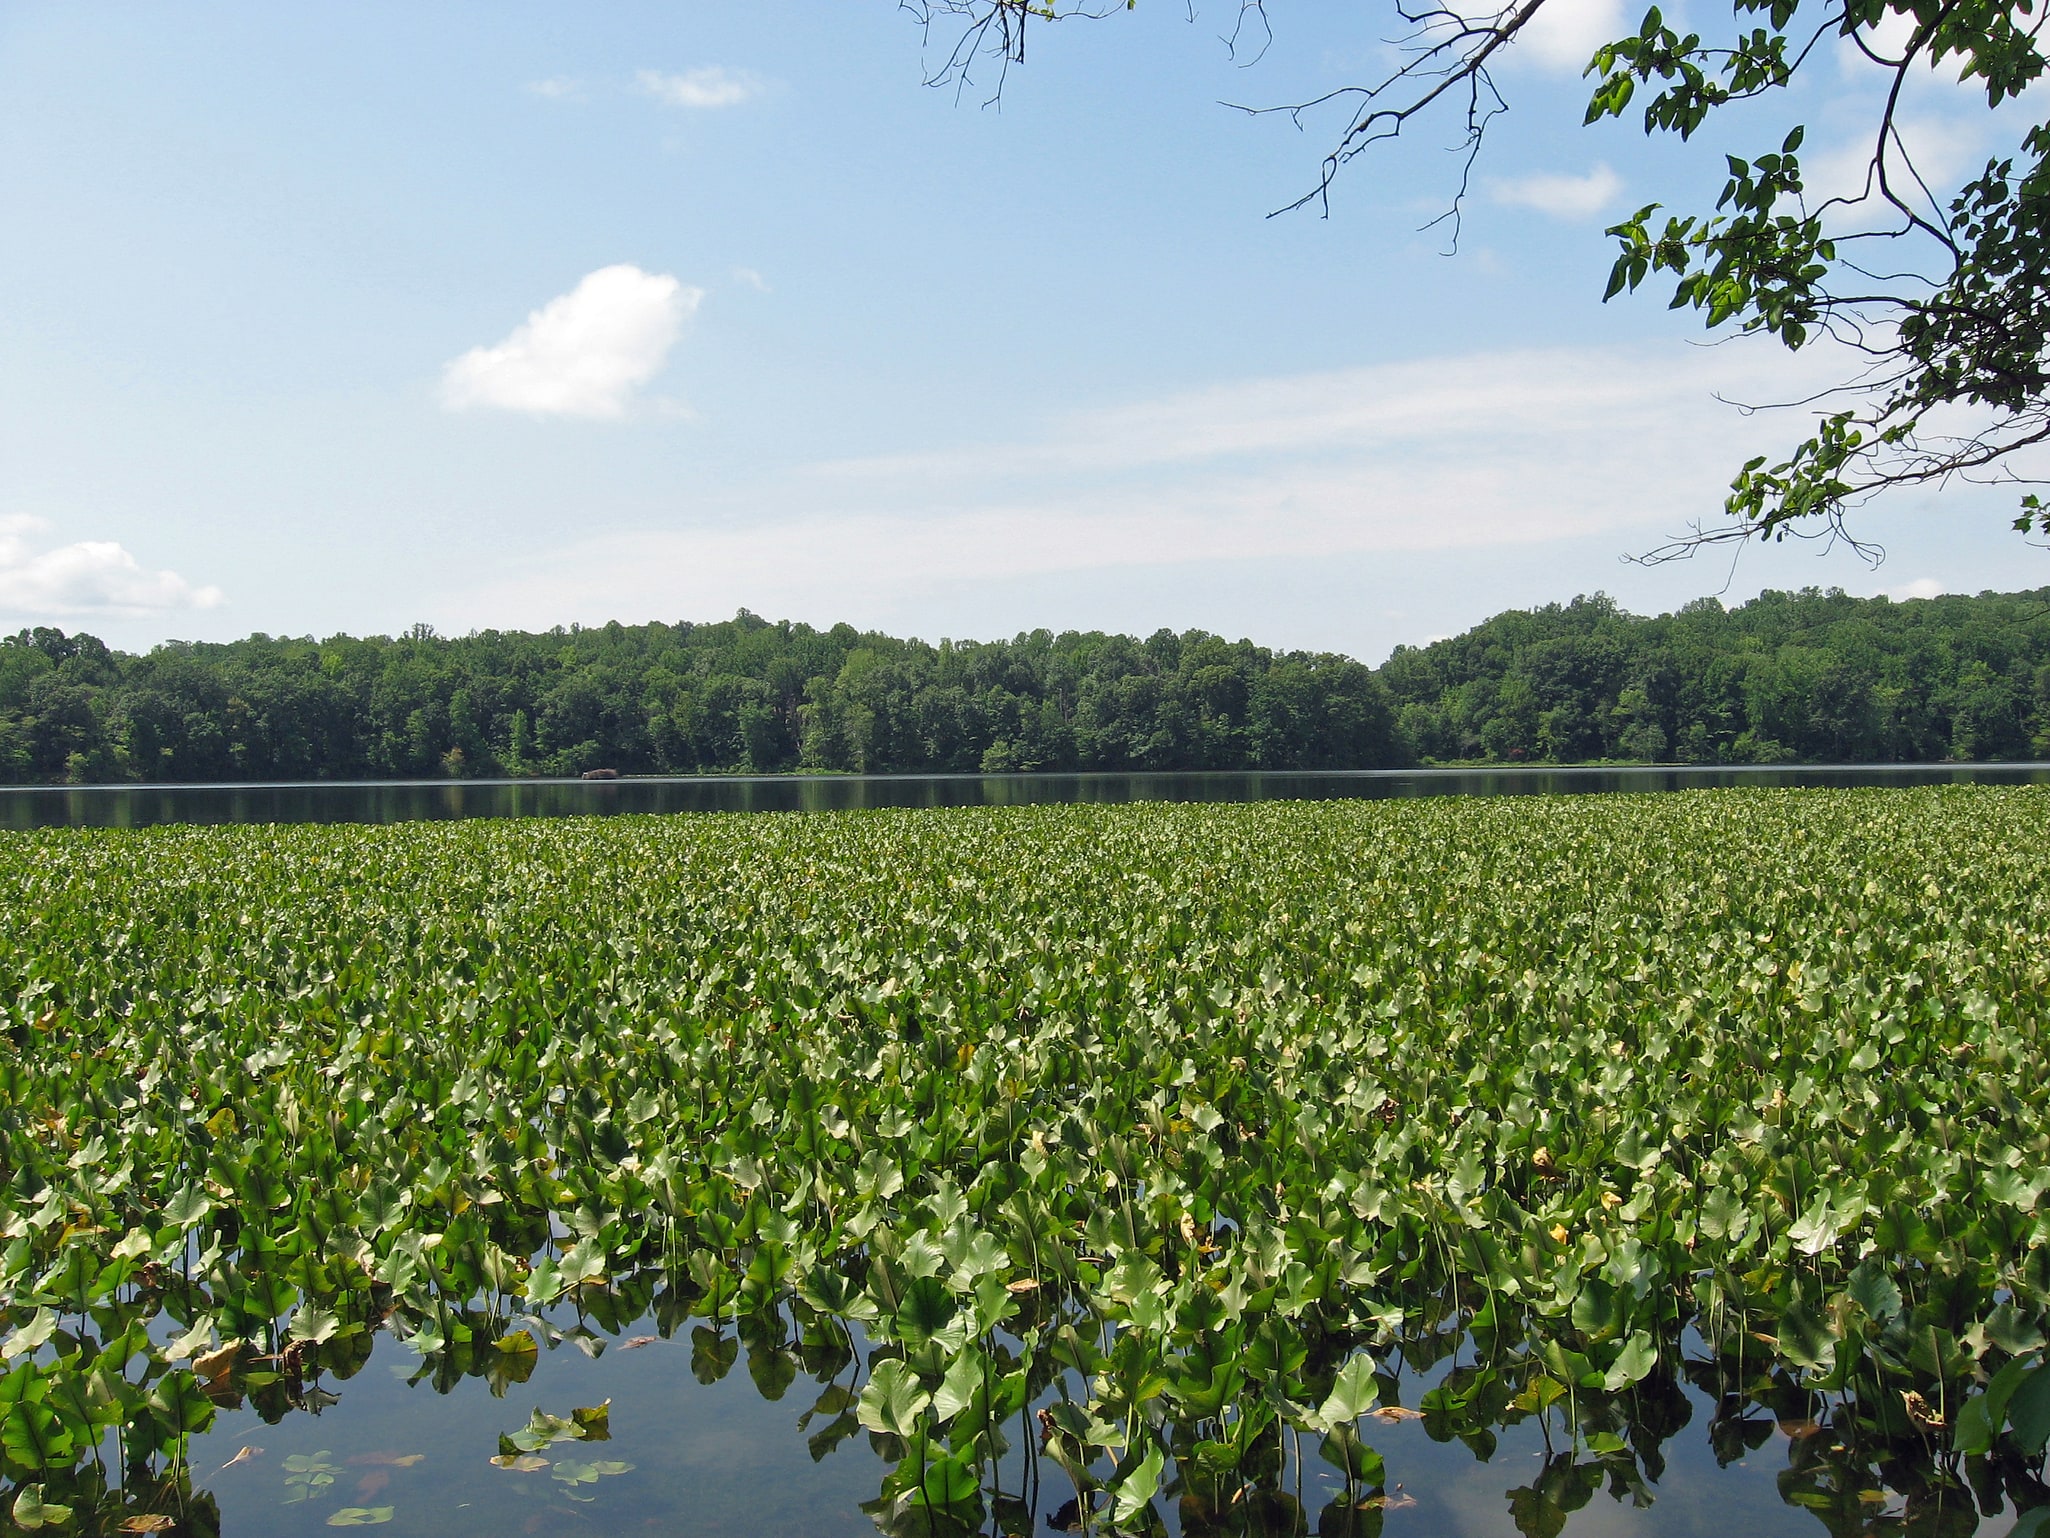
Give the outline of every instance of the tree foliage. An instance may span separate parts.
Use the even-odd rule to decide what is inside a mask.
[[[1698,312],[1709,330],[1765,334],[1796,350],[1828,337],[1847,355],[1840,384],[1805,404],[1817,408],[1811,434],[1780,462],[1755,457],[1736,475],[1725,503],[1729,522],[1676,541],[1653,556],[1676,556],[1717,540],[1845,532],[1844,514],[1884,488],[1972,479],[2024,480],[2021,452],[2050,439],[2050,168],[2050,131],[2020,99],[2045,71],[2038,0],[1733,0],[1730,22],[1704,31],[1680,30],[1654,5],[1636,32],[1604,44],[1590,59],[1586,123],[1637,111],[1645,133],[1690,139],[1732,104],[1783,94],[1830,43],[1855,50],[1877,68],[1883,89],[1866,129],[1863,184],[1848,192],[1818,197],[1805,176],[1803,125],[1780,123],[1752,153],[1727,156],[1727,178],[1713,209],[1679,213],[1650,202],[1606,232],[1618,243],[1604,298],[1669,282],[1671,307]],[[1494,74],[1509,48],[1549,0],[1512,0],[1498,6],[1395,0],[1391,20],[1401,31],[1399,60],[1379,77],[1279,109],[1301,120],[1328,112],[1340,118],[1314,187],[1290,206],[1324,205],[1342,168],[1422,118],[1457,117],[1470,170],[1490,123],[1507,105]],[[1984,102],[2003,148],[1970,175],[1945,182],[1902,136],[1903,99],[1933,76],[1956,81]],[[959,78],[980,54],[1021,63],[1028,19],[1108,14],[1095,0],[927,0],[911,9],[955,22],[941,75]],[[2050,513],[2033,493],[2024,497],[2016,528],[2050,530]],[[1263,0],[1240,0],[1240,32],[1250,14],[1265,23]],[[1446,214],[1456,230],[1465,175]]]
[[[1605,759],[1739,763],[2015,759],[2050,756],[2050,594],[1958,596],[1903,603],[1812,590],[1768,593],[1734,610],[1709,597],[1656,619],[1630,616],[1601,595],[1495,617],[1465,634],[1421,648],[1399,648],[1379,672],[1398,706],[1404,740],[1418,753],[1437,760],[1572,762]]]
[[[1007,642],[925,644],[839,626],[772,624],[744,611],[732,621],[440,636],[424,625],[396,638],[252,638],[228,644],[168,643],[141,657],[114,653],[97,640],[43,627],[0,641],[0,781],[186,781],[576,773],[602,765],[631,773],[1128,769],[1354,768],[1401,762],[1391,707],[1369,668],[1341,656],[1271,650],[1194,631],[1147,637],[1036,631]]]
[[[1711,598],[1655,619],[1629,615],[1603,596],[1499,615],[1461,636],[1397,652],[1377,671],[1335,654],[1281,652],[1196,632],[1135,637],[1036,631],[999,643],[905,641],[839,624],[825,631],[743,614],[729,622],[438,636],[424,626],[396,638],[252,638],[228,644],[170,643],[138,657],[47,627],[0,639],[0,782],[210,781],[559,774],[607,765],[627,773],[1319,769],[1394,767],[1414,761],[1921,761],[2050,757],[2050,591],[1899,603],[1814,590],[1768,594],[1730,611]]]

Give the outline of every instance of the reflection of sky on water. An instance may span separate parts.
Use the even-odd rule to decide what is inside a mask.
[[[497,1538],[501,1535],[690,1534],[703,1538],[861,1538],[877,1531],[860,1504],[874,1499],[888,1467],[859,1432],[815,1463],[798,1424],[822,1387],[802,1371],[776,1402],[760,1397],[743,1353],[724,1378],[711,1386],[694,1381],[687,1325],[671,1340],[588,1358],[569,1341],[540,1354],[532,1378],[495,1400],[482,1378],[466,1378],[446,1397],[412,1379],[419,1362],[409,1349],[382,1334],[370,1361],[354,1379],[327,1382],[340,1401],[318,1417],[297,1412],[268,1427],[250,1410],[223,1412],[193,1447],[194,1484],[218,1498],[224,1538],[302,1538],[331,1531],[326,1519],[343,1506],[393,1506],[389,1538]],[[1820,1538],[1828,1530],[1819,1516],[1782,1501],[1779,1485],[1791,1444],[1780,1431],[1727,1469],[1716,1466],[1707,1431],[1714,1405],[1690,1386],[1691,1419],[1660,1447],[1667,1465],[1648,1508],[1611,1496],[1606,1480],[1565,1522],[1564,1538]],[[1392,1425],[1368,1419],[1364,1437],[1384,1454],[1398,1503],[1384,1513],[1387,1538],[1516,1538],[1509,1492],[1536,1482],[1548,1451],[1536,1421],[1498,1429],[1499,1445],[1485,1464],[1460,1442],[1435,1443],[1416,1419]],[[488,1464],[499,1434],[518,1430],[536,1406],[557,1415],[610,1398],[612,1440],[603,1444],[558,1444],[550,1458],[625,1460],[633,1472],[572,1488],[553,1480],[549,1471],[505,1472]],[[341,1468],[334,1485],[317,1501],[285,1506],[285,1459],[321,1452]],[[1311,1533],[1340,1481],[1304,1438],[1301,1492]],[[1037,1533],[1071,1491],[1056,1467],[1041,1459]],[[1997,1538],[2014,1522],[2009,1514],[1945,1531]],[[1413,1404],[1443,1370],[1406,1378],[1402,1397]],[[1003,1469],[1003,1487],[1015,1492],[1025,1471],[1016,1445]],[[1171,1535],[1181,1531],[1173,1502],[1155,1501]],[[262,1448],[260,1456],[222,1470],[244,1445]],[[1293,1495],[1298,1470],[1291,1462],[1282,1487]],[[654,1327],[645,1319],[625,1333],[630,1339]],[[1902,1510],[1896,1495],[1873,1517]],[[391,1460],[424,1453],[410,1468]],[[1566,1446],[1554,1421],[1554,1451]]]

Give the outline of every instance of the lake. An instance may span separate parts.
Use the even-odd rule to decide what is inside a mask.
[[[1592,768],[1558,767],[1321,772],[1235,772],[961,775],[648,777],[615,781],[497,780],[0,788],[0,829],[247,823],[387,823],[479,817],[544,817],[701,812],[806,812],[859,809],[1156,801],[1211,802],[1656,792],[1734,786],[1837,787],[1951,784],[2050,784],[2050,764],[2026,764]]]
[[[684,1321],[665,1339],[652,1316],[609,1334],[580,1326],[574,1312],[558,1309],[542,1337],[564,1332],[519,1382],[499,1373],[434,1377],[408,1348],[384,1336],[352,1377],[308,1383],[295,1410],[274,1393],[219,1418],[192,1446],[193,1499],[218,1508],[193,1528],[239,1538],[314,1538],[348,1510],[376,1512],[389,1533],[454,1538],[578,1534],[688,1534],[700,1538],[855,1538],[878,1531],[867,1513],[891,1464],[842,1418],[846,1387],[861,1380],[847,1361],[807,1351],[802,1341]],[[1366,1440],[1387,1459],[1384,1503],[1362,1511],[1342,1501],[1342,1476],[1304,1443],[1285,1452],[1260,1509],[1208,1514],[1169,1491],[1156,1505],[1166,1532],[1179,1538],[1328,1538],[1484,1538],[1568,1534],[1576,1538],[1801,1538],[1897,1535],[1993,1538],[2013,1525],[2012,1509],[1982,1518],[1966,1486],[1845,1449],[1823,1397],[1771,1382],[1714,1393],[1703,1382],[1674,1379],[1639,1397],[1617,1446],[1600,1453],[1531,1418],[1497,1428],[1456,1413],[1367,1422]],[[1027,1433],[1016,1427],[986,1532],[1023,1536],[1070,1530],[1072,1492],[1051,1459],[1026,1455]],[[546,1465],[523,1469],[494,1465],[500,1435],[521,1431],[535,1408],[559,1416],[609,1401],[609,1441],[557,1443],[545,1449]],[[1427,1390],[1472,1374],[1472,1340],[1407,1379],[1403,1403],[1431,1405]],[[884,1530],[915,1538],[927,1529],[917,1518]],[[965,1530],[940,1519],[932,1533],[961,1538]],[[309,1470],[330,1478],[305,1499]],[[620,1472],[586,1477],[599,1463]]]

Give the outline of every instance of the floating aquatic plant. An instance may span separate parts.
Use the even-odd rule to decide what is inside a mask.
[[[1498,1428],[1535,1417],[1566,1444],[1511,1504],[1529,1530],[1551,1531],[1600,1484],[1649,1499],[1689,1382],[1717,1397],[1718,1455],[1753,1445],[1749,1406],[1788,1396],[1829,1416],[1831,1456],[1804,1464],[1790,1499],[1858,1508],[1877,1457],[1935,1487],[2035,1504],[2050,1421],[2050,1121],[2043,1033],[2050,972],[2050,798],[2024,789],[1228,806],[1063,807],[911,814],[36,833],[0,841],[11,921],[0,934],[0,1451],[17,1526],[133,1522],[193,1499],[182,1449],[223,1410],[319,1407],[384,1333],[407,1341],[432,1381],[525,1382],[541,1349],[601,1350],[645,1316],[712,1382],[739,1359],[770,1399],[808,1372],[822,1389],[801,1423],[816,1457],[863,1429],[891,1463],[873,1512],[888,1529],[1009,1511],[995,1470],[1013,1446],[1070,1493],[1077,1523],[1142,1531],[1178,1498],[1184,1533],[1256,1526],[1289,1500],[1279,1470],[1306,1455],[1337,1471],[1337,1530],[1364,1532],[1401,1501],[1373,1435],[1403,1413],[1485,1455]],[[557,1453],[592,1427],[537,1415],[497,1456],[584,1496],[627,1465]],[[333,1466],[307,1454],[285,1464],[292,1491],[323,1499]],[[391,1508],[345,1507],[330,1522],[382,1523]]]

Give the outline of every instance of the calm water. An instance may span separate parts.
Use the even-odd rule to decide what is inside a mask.
[[[193,1489],[201,1508],[217,1505],[221,1538],[313,1538],[347,1508],[386,1508],[392,1537],[489,1538],[512,1534],[696,1535],[700,1538],[873,1538],[877,1526],[865,1512],[889,1467],[864,1432],[832,1432],[841,1390],[860,1386],[856,1364],[806,1366],[796,1341],[738,1340],[694,1321],[667,1339],[625,1332],[546,1349],[525,1382],[427,1381],[411,1349],[382,1336],[369,1361],[348,1380],[321,1379],[318,1414],[295,1408],[268,1425],[250,1407],[224,1412],[192,1448]],[[1922,1476],[1842,1452],[1821,1397],[1717,1397],[1683,1384],[1630,1426],[1631,1452],[1604,1458],[1570,1440],[1559,1415],[1459,1437],[1428,1419],[1366,1423],[1366,1439],[1387,1458],[1388,1499],[1378,1519],[1346,1522],[1338,1475],[1310,1450],[1282,1464],[1261,1515],[1241,1511],[1216,1524],[1184,1509],[1167,1485],[1154,1510],[1169,1538],[1305,1538],[1312,1533],[1428,1538],[1513,1538],[1517,1533],[1575,1538],[1819,1538],[1819,1534],[1995,1538],[2013,1526],[2012,1508],[1982,1515],[1962,1484],[1932,1487]],[[521,1472],[491,1465],[500,1434],[521,1430],[536,1407],[557,1415],[610,1400],[610,1441],[549,1447],[550,1466]],[[1022,1432],[1004,1466],[1003,1493],[1017,1497],[981,1530],[1011,1535],[1054,1531],[1071,1490],[1050,1460],[1024,1461]],[[311,1499],[293,1500],[292,1474],[314,1460],[333,1479]],[[557,1476],[597,1458],[632,1467],[579,1484]],[[1444,1367],[1407,1378],[1401,1398],[1415,1405]]]
[[[0,786],[0,828],[16,830],[47,826],[133,827],[169,823],[395,822],[480,817],[549,817],[635,813],[813,811],[870,808],[1164,800],[1198,802],[1659,791],[1736,785],[1829,786],[2050,783],[2050,763],[1987,765],[1861,765],[1752,768],[1532,769],[985,775],[652,777],[615,781],[432,781],[54,788]]]

